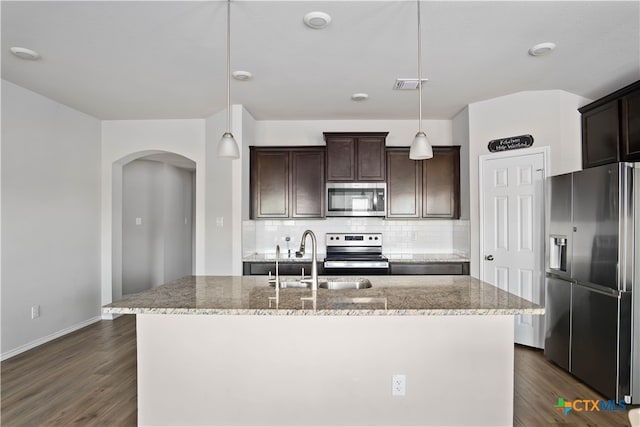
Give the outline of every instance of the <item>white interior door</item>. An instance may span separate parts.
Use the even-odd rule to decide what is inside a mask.
[[[483,156],[481,160],[481,184],[482,188],[481,201],[481,279],[509,292],[539,304],[544,304],[544,277],[543,273],[544,233],[544,152],[538,152],[518,155],[515,151],[513,155],[504,154]],[[542,349],[544,341],[544,316],[520,315],[515,317],[515,342]]]

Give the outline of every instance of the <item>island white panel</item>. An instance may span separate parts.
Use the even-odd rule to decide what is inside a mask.
[[[138,420],[140,425],[395,425],[510,425],[513,421],[513,316],[322,316],[230,316],[160,315],[137,315],[138,353]],[[393,374],[404,374],[406,378],[406,396],[391,396],[391,379]]]

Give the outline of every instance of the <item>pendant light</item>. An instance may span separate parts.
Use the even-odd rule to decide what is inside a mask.
[[[413,160],[418,160],[429,159],[433,157],[433,152],[432,147],[425,133],[422,129],[422,66],[421,43],[421,31],[420,8],[420,0],[417,0],[418,35],[418,82],[419,104],[419,130],[416,134],[410,148],[409,158]]]
[[[239,151],[237,142],[231,132],[231,120],[230,113],[231,115],[230,92],[230,79],[231,75],[230,70],[230,0],[227,0],[227,60],[227,67],[226,71],[227,75],[227,100],[226,123],[226,131],[222,136],[218,145],[217,153],[218,157],[235,159],[239,158]]]

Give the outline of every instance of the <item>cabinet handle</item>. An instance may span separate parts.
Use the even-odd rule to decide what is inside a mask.
[[[487,255],[486,257],[485,255],[485,260],[491,261],[495,260],[494,259],[493,255]]]

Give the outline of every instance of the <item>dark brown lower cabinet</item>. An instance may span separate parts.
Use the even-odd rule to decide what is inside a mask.
[[[398,263],[390,262],[390,274],[393,275],[469,275],[469,262],[435,262],[413,263]]]
[[[296,276],[300,276],[303,268],[306,276],[310,275],[312,262],[289,262],[283,261],[279,263],[279,275]],[[243,275],[267,275],[270,273],[275,276],[275,262],[243,262]],[[324,274],[323,262],[317,262],[318,274]]]
[[[434,157],[428,160],[416,161],[409,159],[409,148],[387,148],[387,218],[435,218],[458,219],[460,215],[460,176],[459,172],[460,156],[460,146],[440,146],[433,147]]]
[[[325,216],[325,147],[250,147],[250,192],[251,204],[250,219],[295,218],[321,218]]]

